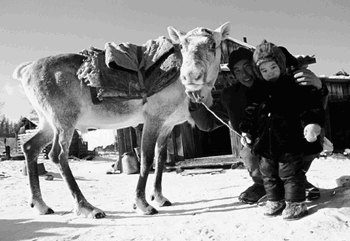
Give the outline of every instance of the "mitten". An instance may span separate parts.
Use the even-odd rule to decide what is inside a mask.
[[[321,127],[317,124],[308,124],[304,129],[304,135],[305,139],[309,142],[315,142],[317,140],[317,136],[320,135],[321,131]]]
[[[246,147],[250,147],[251,143],[252,145],[251,135],[250,135],[247,133],[242,133],[241,140],[240,140],[242,145]]]

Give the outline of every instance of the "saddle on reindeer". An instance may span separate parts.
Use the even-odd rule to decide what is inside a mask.
[[[129,43],[122,43],[117,45],[112,42],[105,43],[105,49],[101,50],[93,47],[84,50],[80,53],[87,57],[77,73],[79,79],[85,82],[91,89],[93,103],[97,104],[106,99],[120,100],[141,99],[146,103],[146,98],[160,91],[164,88],[178,79],[181,63],[179,60],[179,48],[168,39],[162,36],[156,39],[147,41],[145,44],[140,46]]]

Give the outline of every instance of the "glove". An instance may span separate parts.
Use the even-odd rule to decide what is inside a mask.
[[[240,140],[241,144],[245,147],[250,147],[251,143],[252,145],[251,135],[250,135],[247,133],[242,133],[242,136]]]
[[[317,140],[317,136],[320,135],[321,131],[321,127],[317,124],[308,124],[304,129],[304,135],[305,139],[309,142],[315,142]]]

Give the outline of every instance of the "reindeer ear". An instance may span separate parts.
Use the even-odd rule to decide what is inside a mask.
[[[180,43],[180,37],[184,35],[185,34],[175,28],[171,26],[170,26],[167,28],[169,36],[174,43]]]
[[[229,38],[230,30],[230,22],[227,22],[225,23],[215,30],[216,31],[220,33],[221,33],[222,39],[223,40],[227,39],[228,36]]]

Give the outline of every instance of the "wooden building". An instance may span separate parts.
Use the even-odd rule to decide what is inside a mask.
[[[25,117],[23,117],[17,127],[15,131],[16,145],[15,149],[16,148],[15,152],[22,152],[21,146],[22,146],[24,142],[28,140],[36,131],[37,126],[38,124],[33,121],[30,120]]]
[[[38,131],[37,128],[37,123],[24,117],[21,121],[16,130],[15,136],[16,140],[16,150],[14,150],[18,153],[21,153],[22,151],[21,147],[25,141],[26,141],[30,138]],[[73,135],[72,140],[69,151],[69,155],[72,156],[79,157],[77,158],[82,158],[88,155],[87,143],[83,141],[76,129]],[[48,154],[51,148],[51,144],[49,144],[43,151],[46,155],[44,155],[45,157]]]
[[[327,108],[327,115],[325,131],[326,132],[326,136],[333,144],[335,150],[343,150],[350,147],[350,117],[348,113],[347,113],[350,109],[350,76],[331,76],[329,77],[320,77],[326,84],[329,91],[328,103]]]

